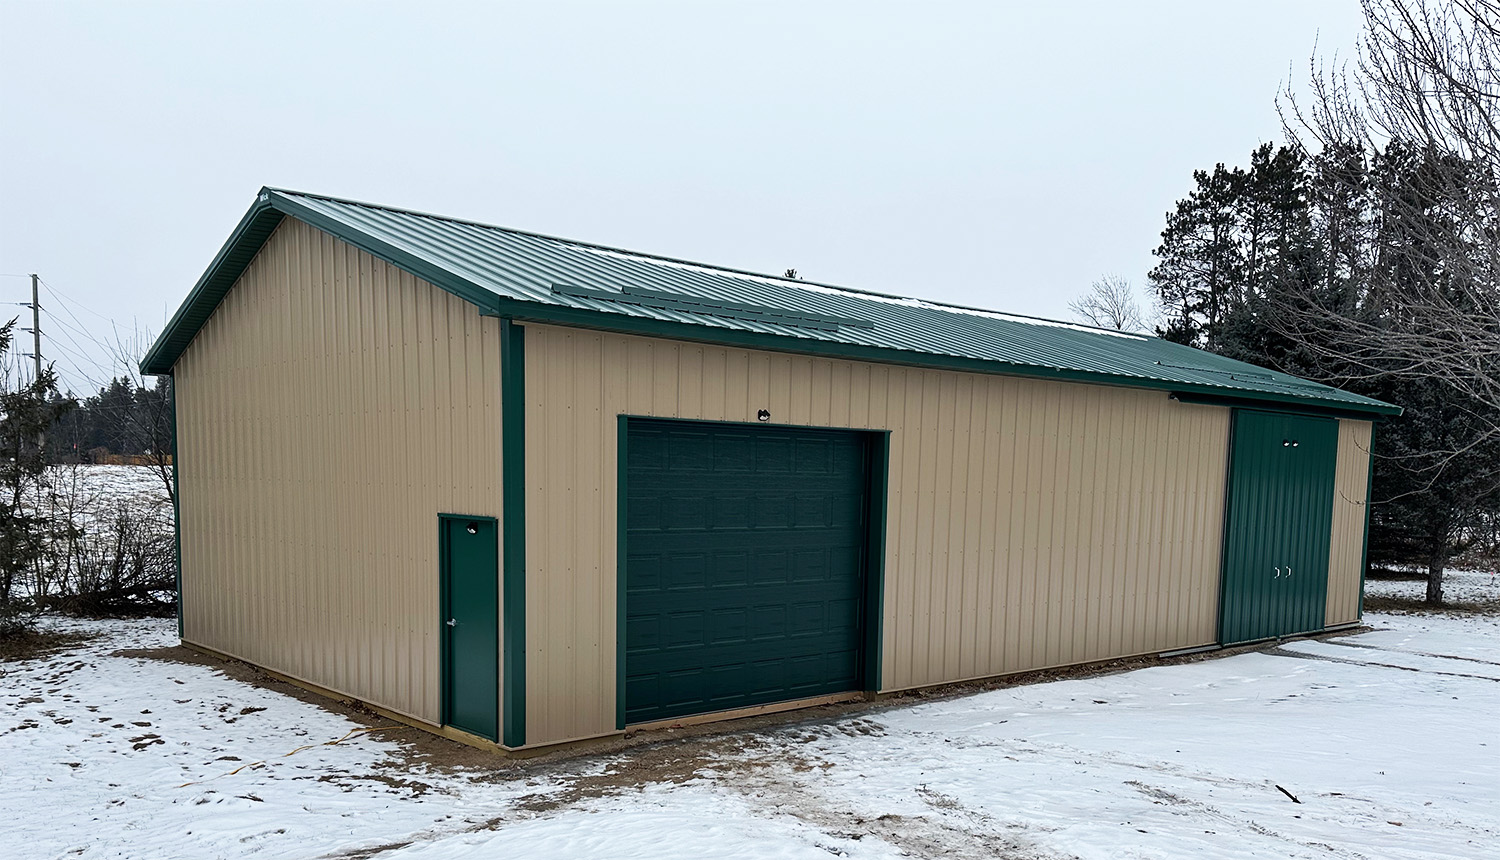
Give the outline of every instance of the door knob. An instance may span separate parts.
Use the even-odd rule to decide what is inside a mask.
[[[458,626],[458,622],[454,619],[450,619],[445,623],[450,628]]]

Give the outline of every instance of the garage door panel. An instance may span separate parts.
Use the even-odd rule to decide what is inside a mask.
[[[789,473],[793,471],[792,450],[791,440],[783,437],[770,437],[761,435],[755,440],[755,461],[749,471],[769,473]]]
[[[865,440],[858,433],[632,420],[629,430],[626,481],[626,720],[639,722],[860,688],[866,464]]]
[[[727,589],[734,589],[746,587],[751,582],[752,556],[749,551],[729,550],[715,555],[710,558],[712,573],[708,583],[709,587]]]
[[[750,640],[750,631],[749,610],[744,608],[714,610],[710,617],[710,643],[716,645],[742,644]]]
[[[627,529],[633,531],[659,530],[663,521],[662,510],[663,499],[643,495],[637,498],[632,498],[627,509]]]
[[[735,434],[725,433],[714,437],[714,452],[713,471],[720,474],[729,473],[751,473],[753,464],[754,440],[747,434]]]
[[[625,645],[628,656],[633,653],[648,653],[658,650],[662,647],[661,624],[661,616],[657,613],[645,613],[628,615]]]
[[[751,508],[750,499],[742,496],[721,496],[710,500],[710,527],[716,530],[746,530],[752,526]]]
[[[800,474],[820,475],[832,473],[834,468],[832,446],[828,440],[806,439],[797,439],[793,448],[794,457],[793,468]]]
[[[679,590],[687,588],[704,588],[708,580],[708,557],[700,553],[683,554],[673,553],[662,557],[661,562],[662,567],[660,579],[660,587],[670,590]]]

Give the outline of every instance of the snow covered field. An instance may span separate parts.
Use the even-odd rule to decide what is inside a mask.
[[[651,743],[611,755],[510,764],[461,747],[448,759],[420,752],[447,745],[409,729],[347,735],[386,720],[353,718],[201,665],[160,659],[175,639],[172,621],[47,622],[54,629],[93,633],[96,638],[49,656],[0,664],[0,855],[6,858],[614,858],[647,857],[1381,858],[1500,858],[1500,615],[1369,615],[1374,632],[1114,674],[861,710],[825,722],[794,720],[769,730]],[[1464,589],[1494,588],[1485,573],[1463,579]]]

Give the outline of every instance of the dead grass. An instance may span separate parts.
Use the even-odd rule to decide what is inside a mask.
[[[28,660],[48,656],[66,648],[80,644],[94,638],[88,634],[72,632],[56,632],[31,630],[17,633],[0,638],[0,662]]]

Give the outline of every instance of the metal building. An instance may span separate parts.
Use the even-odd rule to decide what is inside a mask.
[[[362,203],[265,188],[142,363],[142,371],[175,379],[183,640],[454,736],[523,749],[615,734],[631,726],[784,707],[1052,667],[1337,628],[1359,621],[1372,423],[1400,411],[1384,403],[1148,337],[717,268]]]

